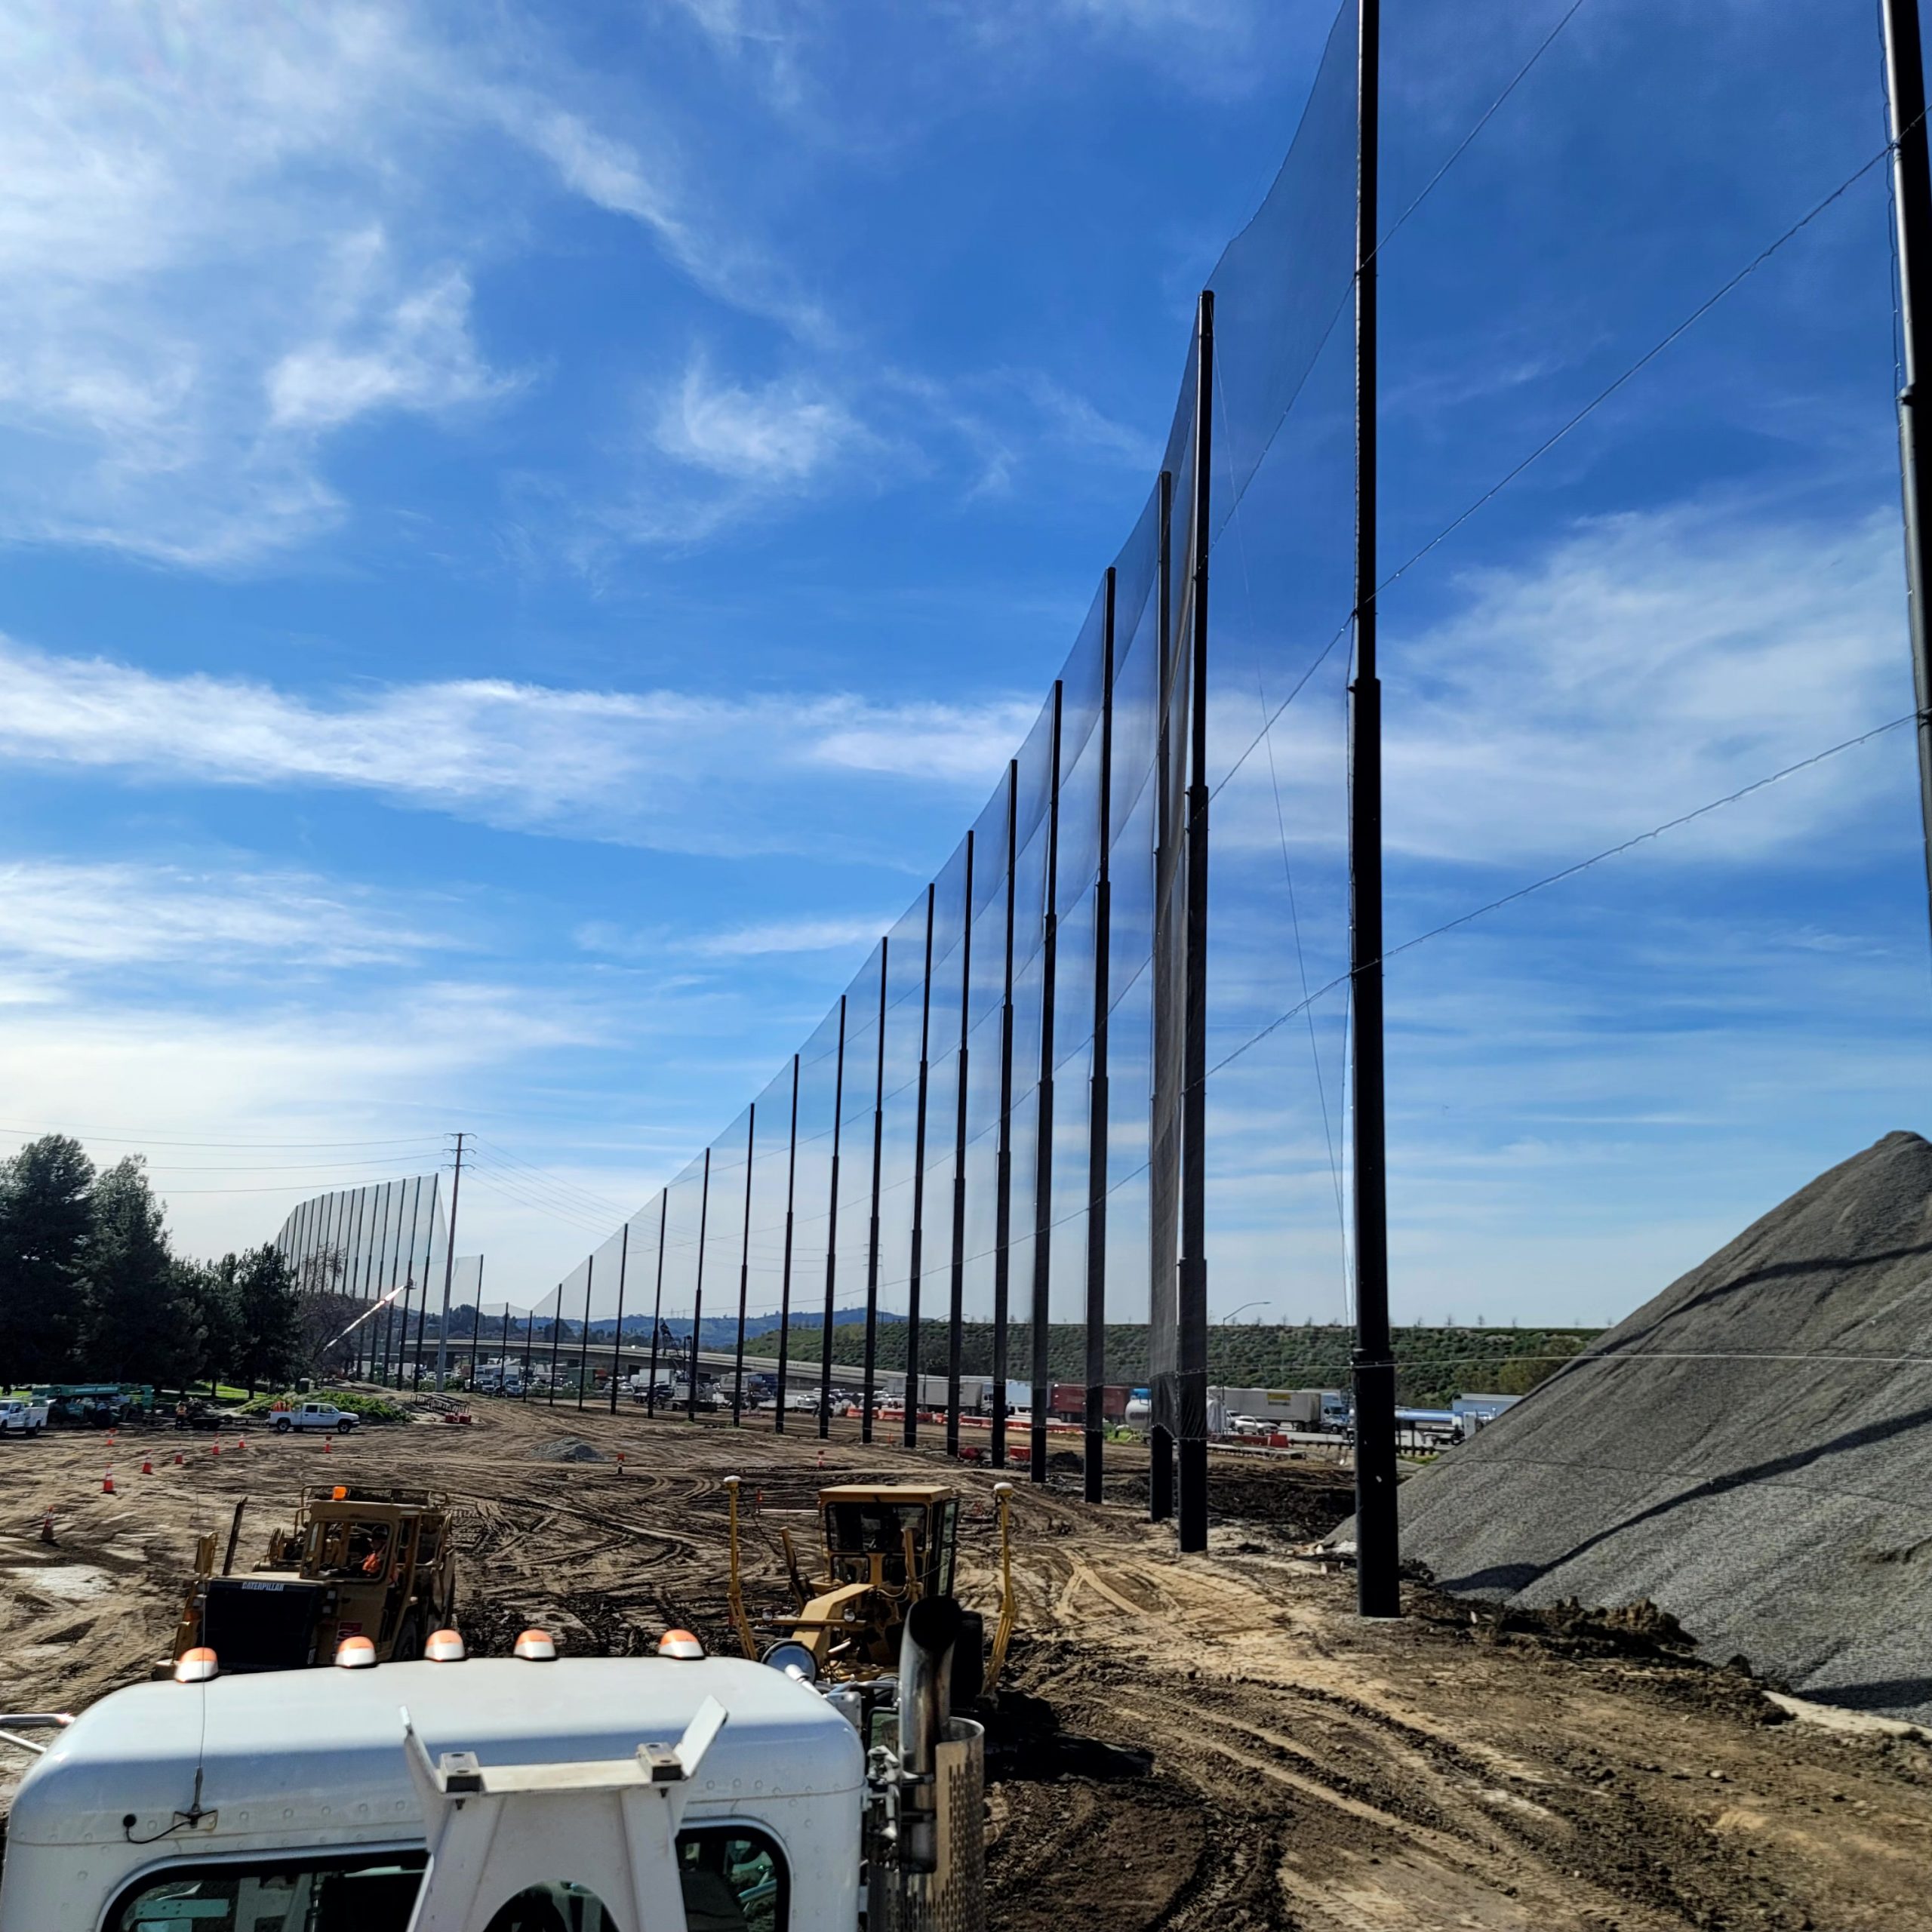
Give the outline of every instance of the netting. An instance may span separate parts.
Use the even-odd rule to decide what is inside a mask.
[[[1380,542],[1392,1291],[1398,1322],[1486,1305],[1493,1320],[1607,1316],[1750,1217],[1766,1172],[1789,1186],[1903,1115],[1923,1081],[1923,959],[1898,568],[1884,140],[1875,50],[1820,0],[1783,9],[1776,37],[1724,11],[1535,0],[1473,37],[1439,4],[1391,0],[1383,19]],[[756,1100],[593,1259],[583,1321],[612,1324],[612,1395],[824,1430],[835,1406],[903,1438],[1044,1463],[1051,1426],[1069,1425],[1097,1497],[1107,1429],[1145,1396],[1159,1511],[1167,1448],[1205,1438],[1208,1383],[1278,1380],[1229,1324],[1252,1310],[1281,1324],[1352,1318],[1348,709],[1355,597],[1356,39],[1354,8],[1338,12],[1281,172],[1208,278],[1212,334],[1191,339],[1159,469],[1033,724],[961,841]]]
[[[438,1175],[430,1174],[334,1191],[302,1203],[288,1215],[273,1243],[291,1267],[299,1294],[329,1303],[330,1321],[340,1322],[340,1332],[324,1352],[330,1363],[363,1378],[404,1388],[460,1370],[478,1322],[483,1263],[481,1257],[450,1256]]]

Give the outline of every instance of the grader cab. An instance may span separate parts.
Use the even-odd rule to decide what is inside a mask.
[[[337,1485],[311,1487],[301,1497],[294,1527],[271,1532],[265,1560],[238,1574],[234,1571],[243,1506],[238,1505],[218,1574],[214,1534],[202,1536],[171,1657],[156,1668],[157,1676],[171,1672],[175,1659],[195,1646],[214,1647],[226,1674],[330,1664],[340,1642],[352,1635],[369,1638],[378,1662],[420,1658],[429,1633],[451,1623],[455,1614],[456,1579],[448,1498],[427,1491]]]
[[[795,1671],[809,1681],[853,1681],[890,1675],[899,1669],[904,1623],[912,1604],[924,1599],[954,1599],[961,1497],[950,1487],[924,1484],[846,1484],[824,1488],[817,1495],[821,1544],[808,1578],[789,1529],[780,1532],[795,1608],[787,1614],[752,1620],[743,1604],[740,1543],[740,1478],[727,1478],[730,1521],[730,1600],[734,1622],[746,1656]],[[961,1609],[950,1687],[952,1706],[963,1710],[994,1687],[1004,1660],[1014,1622],[1010,1556],[1010,1484],[995,1485],[1001,1581],[1001,1605],[989,1652],[982,1614]]]

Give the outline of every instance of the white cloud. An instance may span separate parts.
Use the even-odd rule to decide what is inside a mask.
[[[686,852],[794,850],[836,828],[851,792],[831,792],[827,772],[914,780],[928,787],[990,786],[1034,712],[1026,703],[879,705],[849,694],[778,694],[740,698],[561,689],[487,679],[391,685],[357,696],[315,699],[259,683],[196,675],[170,678],[105,660],[59,658],[0,641],[0,750],[23,761],[204,784],[346,787],[515,828],[609,838]]]
[[[663,929],[634,930],[598,921],[579,926],[572,937],[583,949],[608,957],[641,961],[662,961],[667,955],[733,960],[838,951],[875,941],[891,924],[891,915],[801,917],[761,922],[717,932],[681,934]]]
[[[654,428],[654,441],[667,455],[761,493],[798,488],[868,443],[870,438],[844,404],[817,383],[801,377],[780,378],[756,389],[713,380],[702,357],[689,364],[680,383],[660,400]]]
[[[645,227],[672,263],[719,297],[816,329],[817,312],[784,292],[771,264],[692,202],[662,140],[652,155],[602,131],[568,98],[583,82],[545,55],[540,35],[508,21],[449,36],[423,7],[245,8],[206,0],[76,9],[56,0],[23,0],[10,18],[11,58],[0,82],[0,540],[97,544],[195,567],[235,567],[323,530],[345,512],[323,467],[321,437],[376,409],[443,413],[500,399],[517,381],[494,368],[470,326],[470,264],[511,235],[537,177]],[[650,112],[634,115],[630,134],[651,139]]]
[[[268,961],[299,969],[336,968],[408,958],[445,942],[365,894],[347,894],[309,875],[284,871],[208,871],[169,865],[32,860],[0,864],[0,954],[54,971],[159,964],[190,964],[214,976],[258,969]]]
[[[1386,835],[1391,852],[1423,860],[1529,867],[1586,857],[1911,710],[1896,513],[1847,525],[1803,524],[1752,508],[1684,506],[1589,521],[1524,565],[1466,572],[1453,587],[1451,612],[1417,629],[1404,629],[1400,595],[1386,598],[1384,633]],[[1654,850],[1657,859],[1767,860],[1870,808],[1884,761],[1854,752],[1673,833]],[[1333,848],[1344,833],[1340,691],[1347,670],[1340,649],[1275,729],[1275,761],[1290,838],[1304,848]],[[1217,813],[1228,844],[1255,849],[1279,847],[1265,752],[1258,749]],[[1222,755],[1232,759],[1258,728],[1254,687],[1231,672],[1214,724]]]
[[[429,413],[496,400],[518,386],[516,380],[491,371],[477,351],[469,331],[471,286],[463,273],[448,268],[375,316],[357,318],[359,326],[343,335],[315,340],[291,351],[269,370],[266,383],[271,429],[325,432],[380,408],[398,408]],[[351,252],[361,255],[381,245],[379,238],[358,238]]]

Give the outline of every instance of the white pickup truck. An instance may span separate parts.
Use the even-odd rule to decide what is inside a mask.
[[[354,1430],[359,1423],[355,1414],[340,1410],[331,1404],[306,1401],[297,1407],[274,1412],[272,1425],[276,1433],[287,1433],[298,1430],[337,1432]]]
[[[11,1433],[35,1436],[47,1426],[50,1413],[48,1404],[17,1398],[0,1398],[0,1434]]]

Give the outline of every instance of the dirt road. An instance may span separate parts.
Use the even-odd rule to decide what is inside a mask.
[[[1008,1932],[1304,1927],[1309,1932],[1569,1932],[1569,1928],[1932,1927],[1932,1750],[1915,1739],[1835,1733],[1788,1718],[1747,1677],[1684,1662],[1644,1629],[1504,1629],[1418,1589],[1399,1624],[1364,1625],[1352,1616],[1352,1584],[1290,1554],[1343,1503],[1333,1469],[1216,1462],[1214,1549],[1185,1560],[1140,1515],[1145,1469],[1124,1454],[1103,1508],[1057,1488],[1019,1490],[1015,1566],[1020,1632],[989,1727],[993,1923]],[[337,1443],[257,1436],[214,1457],[206,1437],[124,1437],[115,1449],[115,1496],[100,1493],[105,1445],[96,1437],[0,1441],[0,1706],[73,1709],[137,1675],[165,1649],[197,1531],[222,1528],[245,1493],[245,1562],[307,1481],[404,1481],[446,1489],[458,1504],[464,1627],[473,1646],[498,1651],[527,1623],[544,1624],[572,1651],[635,1651],[676,1623],[724,1647],[722,1475],[745,1477],[754,1605],[782,1600],[777,1530],[806,1531],[818,1481],[932,1472],[934,1462],[838,1432],[823,1455],[811,1436],[486,1402],[468,1430],[422,1422]],[[963,1597],[995,1604],[989,1475],[959,1472],[974,1503],[963,1537]],[[25,1759],[0,1745],[1,1802]],[[36,1540],[51,1507],[58,1543]],[[596,1460],[558,1460],[568,1442]]]

